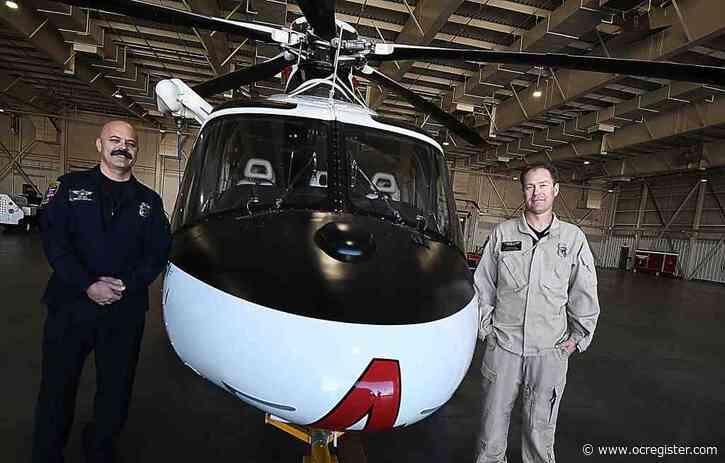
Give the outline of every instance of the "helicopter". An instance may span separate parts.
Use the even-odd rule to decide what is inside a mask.
[[[173,246],[161,296],[168,338],[179,357],[196,373],[266,414],[268,422],[310,444],[309,463],[336,462],[329,445],[345,432],[380,432],[411,425],[433,414],[451,398],[471,365],[480,321],[478,302],[463,246],[442,145],[421,130],[384,121],[355,92],[355,79],[365,79],[391,90],[474,146],[488,143],[475,130],[374,68],[375,62],[434,59],[532,65],[725,85],[724,69],[691,64],[571,55],[376,43],[358,35],[354,27],[335,18],[334,1],[298,0],[303,16],[286,27],[212,17],[134,0],[61,0],[70,5],[114,12],[167,24],[236,33],[280,49],[278,56],[191,87],[177,79],[161,80],[155,89],[160,112],[202,124],[181,183],[172,219]],[[286,74],[286,92],[261,100],[231,100],[214,108],[205,98],[281,74]]]

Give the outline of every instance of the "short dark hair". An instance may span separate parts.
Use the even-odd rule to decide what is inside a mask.
[[[521,173],[520,178],[519,176],[522,189],[525,189],[525,176],[531,171],[537,169],[544,169],[548,171],[553,179],[553,183],[556,184],[559,182],[559,173],[557,168],[553,164],[549,163],[534,163],[526,166]]]

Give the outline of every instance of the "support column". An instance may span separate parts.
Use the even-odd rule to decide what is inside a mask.
[[[62,122],[62,130],[60,136],[59,161],[59,169],[60,171],[57,176],[58,177],[62,176],[68,172],[68,158],[67,151],[68,141],[69,121],[66,117]]]
[[[620,192],[618,188],[609,196],[610,200],[608,204],[608,208],[606,220],[602,226],[602,239],[600,242],[599,251],[599,255],[603,256],[606,248],[613,234],[613,230],[615,223],[617,205]]]
[[[686,261],[683,266],[686,270],[683,278],[687,280],[692,280],[694,273],[694,268],[691,268],[693,260],[692,257],[694,247],[699,237],[699,230],[701,226],[702,215],[704,206],[704,202],[707,185],[707,182],[701,180],[699,186],[695,214],[693,220],[692,227],[694,231],[690,235],[688,246],[688,252]]]
[[[640,202],[639,206],[635,231],[635,240],[633,249],[631,251],[630,259],[634,259],[634,253],[639,246],[639,244],[641,237],[641,228],[645,213],[645,210],[649,194],[649,188],[647,184],[643,182],[642,185]]]

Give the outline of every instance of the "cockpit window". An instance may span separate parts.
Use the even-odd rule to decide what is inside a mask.
[[[192,158],[205,158],[202,164],[191,162],[196,166],[197,172],[188,172],[187,177],[197,177],[196,185],[186,187],[192,189],[187,198],[183,215],[183,223],[188,224],[208,214],[232,209],[247,210],[279,204],[288,207],[296,206],[323,210],[327,208],[327,153],[329,124],[317,120],[269,115],[246,114],[224,117],[211,121],[204,129],[195,147]]]
[[[173,221],[174,229],[191,224],[208,215],[230,210],[248,213],[276,208],[297,208],[327,211],[332,209],[328,193],[328,150],[331,144],[333,123],[315,119],[263,114],[241,114],[220,117],[211,121],[204,127],[197,140],[180,189]],[[425,230],[431,235],[461,244],[443,157],[434,145],[403,134],[337,122],[340,153],[348,166],[347,190],[349,201],[355,211]]]
[[[452,211],[449,201],[449,189],[442,158],[433,145],[408,136],[370,128],[350,125],[342,125],[344,147],[350,162],[350,183],[349,196],[352,203],[358,210],[421,227],[455,241],[457,227],[451,223]]]

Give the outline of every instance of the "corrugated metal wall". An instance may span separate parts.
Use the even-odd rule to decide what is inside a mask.
[[[636,248],[643,250],[668,251],[673,250],[679,254],[676,276],[700,280],[725,283],[725,240],[692,240],[692,247],[689,240],[672,238],[668,242],[667,238],[656,239],[656,236],[646,236],[641,238]],[[618,268],[621,250],[622,246],[629,246],[633,251],[636,243],[635,235],[610,235],[602,240],[597,251],[593,246],[593,250],[598,256],[598,264],[605,268]]]
[[[657,177],[623,186],[619,192],[613,221],[599,246],[599,265],[608,268],[618,268],[622,246],[629,246],[631,259],[635,249],[659,251],[673,251],[679,254],[676,275],[683,278],[725,283],[725,210],[722,205],[725,194],[725,173],[711,172],[705,176],[701,173],[686,175]],[[630,259],[629,268],[634,262]]]
[[[694,279],[725,283],[725,241],[705,240],[698,240],[694,242],[691,254],[690,270]]]
[[[94,167],[98,162],[99,156],[94,143],[103,124],[112,118],[80,113],[72,119],[57,119],[58,129],[48,122],[47,118],[24,116],[13,119],[6,113],[0,115],[0,141],[15,155],[19,151],[27,149],[21,160],[22,168],[43,194],[50,182],[67,172]],[[175,132],[162,133],[158,128],[134,123],[139,143],[138,159],[134,167],[134,174],[138,180],[161,194],[167,213],[171,215],[186,159],[176,160],[177,140]],[[0,180],[0,193],[16,193],[22,191],[22,185],[28,182],[18,173],[13,171]],[[188,156],[195,136],[185,137],[183,148]],[[6,153],[0,150],[0,168],[8,163]]]
[[[606,268],[618,268],[619,259],[621,247],[625,246],[634,247],[635,237],[633,236],[629,236],[611,235],[602,239],[598,248],[592,246],[592,251],[597,257],[599,266]]]

